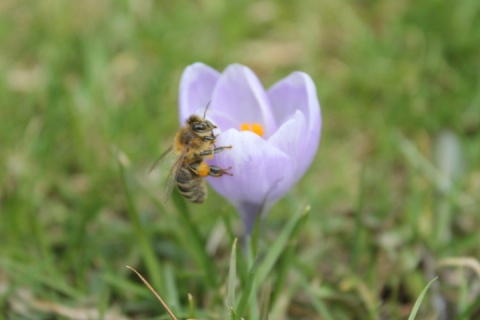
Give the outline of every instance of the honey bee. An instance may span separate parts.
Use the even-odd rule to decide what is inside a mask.
[[[174,185],[185,198],[194,203],[202,203],[207,195],[207,190],[204,179],[207,176],[220,177],[224,175],[233,175],[227,171],[232,168],[223,169],[217,166],[210,166],[205,162],[205,158],[231,148],[232,146],[215,147],[216,136],[213,132],[213,129],[218,128],[214,124],[205,118],[206,110],[203,118],[197,115],[191,115],[187,120],[185,125],[179,130],[175,136],[173,144],[160,158],[173,150],[177,158],[170,172],[166,186],[165,195],[168,200]]]
[[[175,178],[175,184],[180,193],[188,200],[194,203],[202,203],[207,195],[207,189],[205,185],[204,177],[209,176],[219,177],[225,174],[230,175],[233,175],[227,171],[231,168],[223,169],[217,166],[210,166],[201,158],[193,163],[184,163],[178,166]]]

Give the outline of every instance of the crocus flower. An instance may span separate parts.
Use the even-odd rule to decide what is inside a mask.
[[[179,110],[181,124],[192,114],[203,116],[207,103],[209,105],[206,117],[218,126],[216,146],[232,145],[233,147],[215,155],[209,163],[224,168],[229,168],[233,176],[212,177],[207,180],[215,190],[235,206],[243,219],[247,233],[250,233],[257,216],[265,213],[296,184],[311,164],[317,150],[320,136],[321,124],[320,108],[314,83],[308,75],[302,72],[295,72],[275,84],[266,91],[255,74],[247,67],[237,64],[230,65],[221,73],[202,63],[196,63],[186,68],[181,79],[179,98]]]

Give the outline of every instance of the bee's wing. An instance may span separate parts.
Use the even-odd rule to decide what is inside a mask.
[[[189,149],[185,148],[175,161],[173,165],[167,178],[167,181],[165,186],[164,195],[164,199],[165,201],[170,198],[170,196],[172,192],[178,172],[179,168],[181,167],[188,150]]]
[[[165,158],[165,156],[169,154],[173,149],[173,146],[171,145],[153,162],[148,171],[148,173],[150,173],[157,167],[161,160]]]

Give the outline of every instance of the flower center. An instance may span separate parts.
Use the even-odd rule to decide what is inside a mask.
[[[263,137],[264,133],[264,130],[262,125],[258,123],[251,123],[253,124],[246,123],[242,123],[240,126],[240,130],[243,131],[251,131],[262,137]]]

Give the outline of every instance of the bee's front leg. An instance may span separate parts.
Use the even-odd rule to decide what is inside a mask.
[[[203,139],[203,140],[210,141],[213,143],[215,141],[216,137],[216,136],[212,134],[213,135],[208,136],[204,136]]]

